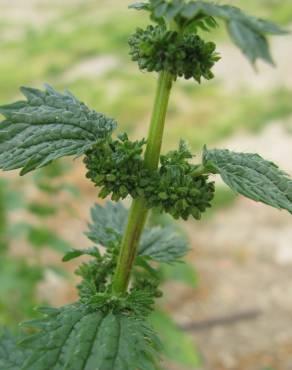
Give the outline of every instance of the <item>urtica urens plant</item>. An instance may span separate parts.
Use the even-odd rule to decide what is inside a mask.
[[[5,118],[0,127],[0,168],[7,170],[21,169],[21,175],[40,168],[63,156],[84,156],[84,163],[87,169],[87,177],[100,189],[99,196],[105,198],[109,196],[115,202],[130,196],[133,200],[129,211],[120,203],[107,202],[104,208],[96,204],[92,211],[92,222],[87,236],[96,246],[89,249],[72,250],[65,255],[64,262],[83,255],[92,256],[90,262],[81,264],[76,272],[82,280],[78,287],[80,299],[76,302],[59,308],[39,308],[43,318],[26,323],[29,329],[16,345],[7,332],[3,332],[0,350],[0,368],[4,370],[151,370],[159,369],[159,351],[163,345],[146,319],[153,309],[154,300],[161,295],[156,270],[158,263],[174,263],[186,253],[188,248],[184,241],[174,230],[147,226],[147,215],[152,208],[168,213],[176,219],[194,217],[197,221],[210,205],[216,185],[210,178],[217,173],[233,191],[249,198],[292,213],[292,180],[274,164],[256,154],[232,152],[228,150],[203,148],[202,163],[192,164],[192,154],[183,140],[178,148],[164,155],[160,154],[166,116],[171,89],[178,78],[193,79],[199,83],[213,78],[212,68],[219,58],[214,42],[206,42],[202,37],[203,32],[216,30],[218,19],[225,22],[230,37],[253,65],[260,58],[272,64],[266,35],[280,35],[286,32],[273,23],[247,15],[236,7],[201,1],[171,0],[150,0],[134,4],[130,8],[150,13],[151,23],[146,29],[139,28],[129,39],[131,59],[138,63],[140,70],[159,74],[148,138],[132,142],[126,134],[112,136],[117,125],[116,121],[90,109],[68,92],[61,94],[48,85],[44,91],[26,87],[21,89],[27,100],[3,106],[0,111]]]

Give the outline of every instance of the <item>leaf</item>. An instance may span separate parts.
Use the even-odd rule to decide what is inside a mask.
[[[10,332],[6,329],[1,328],[0,333],[0,370],[20,370],[23,363],[28,356],[29,352],[22,349],[17,346],[16,340]]]
[[[148,3],[140,2],[136,2],[138,3],[134,3],[130,5],[129,6],[130,9],[143,10],[149,10],[149,5]]]
[[[185,238],[178,234],[170,227],[161,228],[159,227],[155,227],[151,228],[146,228],[142,235],[140,246],[138,252],[138,256],[144,256],[148,257],[153,260],[160,262],[168,263],[172,263],[180,259],[187,253],[189,249]]]
[[[22,168],[21,175],[33,170],[44,166],[48,164],[52,161],[63,156],[73,155],[78,156],[82,154],[93,144],[99,139],[104,138],[111,134],[117,123],[101,114],[89,109],[86,105],[78,101],[73,95],[68,92],[61,94],[57,92],[51,87],[47,85],[45,91],[24,87],[20,89],[27,99],[27,100],[0,107],[0,112],[6,119],[0,125],[0,169],[7,170]]]
[[[24,347],[31,348],[33,352],[22,368],[22,370],[94,370],[100,369],[105,370],[156,370],[157,352],[160,347],[160,342],[151,328],[144,320],[122,314],[104,313],[97,311],[91,311],[82,304],[73,304],[57,309],[41,309],[47,316],[42,320],[35,320],[25,325],[41,330],[39,332],[24,339],[21,343]]]
[[[255,63],[257,59],[261,59],[271,64],[274,64],[270,54],[268,42],[265,34],[280,35],[287,33],[287,32],[275,24],[246,14],[243,11],[236,7],[225,5],[212,5],[217,8],[210,15],[216,16],[215,14],[217,11],[217,16],[226,21],[227,28],[231,38],[236,45],[240,48],[244,55],[248,58],[251,63]]]
[[[117,203],[107,202],[104,207],[98,204],[97,204],[91,208],[91,215],[92,223],[88,225],[90,230],[84,234],[89,237],[88,238],[95,243],[100,244],[106,246],[111,242],[118,242],[118,237],[122,235],[124,229],[127,221],[128,213],[127,209],[121,203]]]
[[[288,32],[276,24],[270,21],[264,20],[250,15],[246,13],[242,10],[237,7],[233,6],[225,5],[219,6],[221,5],[214,5],[218,8],[216,9],[220,8],[218,16],[225,20],[230,21],[238,21],[244,23],[248,28],[252,29],[256,32],[260,33],[264,33],[274,35],[278,35],[287,34]]]
[[[226,21],[227,28],[231,38],[234,42],[241,50],[251,63],[255,63],[257,59],[261,59],[271,64],[274,64],[270,54],[268,42],[265,34],[280,35],[287,33],[287,32],[272,22],[267,21],[248,15],[238,8],[233,6],[225,5],[222,6],[213,4],[214,10],[211,15],[216,16],[216,11],[218,17]]]
[[[202,1],[191,1],[187,4],[186,4],[181,12],[181,16],[188,19],[192,19],[196,17],[201,15],[205,15],[213,17],[224,17],[226,16],[226,12],[224,10],[222,6],[213,3],[209,3]]]
[[[94,247],[93,248],[85,249],[72,249],[68,252],[65,255],[62,260],[64,262],[66,262],[76,258],[82,256],[86,255],[94,257],[100,257],[100,253],[98,249],[99,248]]]
[[[192,342],[190,338],[181,330],[178,327],[171,317],[165,313],[161,311],[154,311],[150,317],[150,322],[161,337],[163,345],[163,352],[166,358],[178,364],[191,368],[200,366],[202,363],[201,357],[196,346]]]
[[[229,34],[234,42],[242,51],[250,61],[250,62],[254,64],[258,58],[264,60],[273,65],[274,64],[272,58],[270,54],[268,42],[265,36],[260,33],[256,33],[255,31],[248,27],[243,23],[239,21],[230,21],[227,26]]]
[[[206,167],[211,166],[215,173],[220,174],[223,180],[232,190],[249,198],[266,204],[279,209],[284,209],[292,213],[292,180],[273,163],[264,159],[257,154],[243,153],[237,153],[227,150],[218,150],[220,149],[208,150],[205,147],[203,155],[203,161]]]
[[[185,238],[174,231],[172,227],[168,226],[163,228],[159,227],[147,227],[143,232],[138,253],[138,256],[146,256],[156,261],[170,263],[175,261],[185,255],[188,251],[188,247]],[[106,246],[110,243],[114,242],[115,243],[120,241],[128,218],[128,210],[120,203],[115,203],[107,202],[105,206],[96,205],[91,209],[92,222],[89,226],[89,232],[86,233],[90,240],[101,245]]]

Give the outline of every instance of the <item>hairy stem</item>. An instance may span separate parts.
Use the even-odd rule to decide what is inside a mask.
[[[136,256],[140,238],[146,222],[148,211],[143,198],[138,198],[140,199],[133,200],[129,215],[127,226],[122,240],[121,247],[116,270],[113,281],[113,291],[117,294],[124,294],[127,290],[130,278],[131,270]],[[164,129],[166,115],[173,78],[171,74],[167,72],[161,72],[159,76],[151,121],[147,141],[147,145],[145,153],[145,164],[149,169],[154,170],[158,167]]]

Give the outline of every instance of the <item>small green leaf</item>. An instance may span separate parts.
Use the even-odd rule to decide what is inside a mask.
[[[179,235],[172,227],[169,226],[165,227],[146,227],[142,235],[138,255],[141,256],[145,256],[156,261],[161,262],[171,263],[179,259],[186,254],[188,250],[188,246],[185,238]],[[128,218],[128,210],[120,203],[107,202],[105,206],[96,205],[91,209],[92,222],[89,226],[89,230],[86,234],[92,242],[106,246],[113,242],[116,243],[120,241]]]
[[[213,172],[220,174],[223,180],[232,190],[249,198],[266,204],[279,209],[284,209],[292,213],[292,180],[273,163],[264,159],[257,154],[243,153],[237,153],[227,150],[218,150],[220,149],[208,150],[205,147],[203,157],[204,165],[213,167]]]
[[[92,223],[89,224],[89,231],[85,233],[88,238],[95,243],[103,246],[107,246],[111,242],[118,242],[118,235],[122,235],[125,226],[127,221],[128,213],[127,209],[120,203],[107,202],[104,207],[98,204],[97,204],[91,208],[91,217]]]
[[[99,369],[106,370],[156,370],[157,352],[160,348],[160,342],[151,328],[144,320],[131,316],[121,314],[105,313],[89,310],[86,306],[76,303],[57,309],[44,311],[47,316],[43,319],[30,322],[25,325],[41,331],[24,339],[21,343],[24,348],[32,349],[32,354],[23,365],[22,370],[95,370]]]
[[[20,370],[23,363],[30,353],[17,346],[17,339],[13,337],[13,335],[6,329],[1,328],[0,331],[0,370]]]
[[[79,257],[82,256],[86,255],[94,257],[100,257],[100,253],[98,249],[99,248],[94,247],[93,248],[85,249],[72,249],[68,252],[65,255],[62,260],[64,261],[62,262],[66,262]]]
[[[166,358],[178,364],[193,368],[202,365],[202,360],[197,348],[192,342],[190,338],[181,330],[178,327],[169,315],[161,311],[156,311],[151,314],[150,318],[150,322],[161,337],[163,345],[163,352]]]
[[[182,236],[178,234],[174,231],[172,227],[166,227],[162,228],[158,227],[154,227],[152,228],[146,228],[142,235],[140,246],[138,252],[138,256],[144,256],[148,257],[153,260],[160,262],[168,263],[172,263],[180,259],[188,252],[189,248],[186,239]]]
[[[69,156],[73,155],[78,156],[82,154],[93,144],[99,139],[107,137],[116,128],[116,122],[108,118],[101,114],[89,109],[86,105],[78,101],[73,95],[68,92],[61,94],[57,92],[50,86],[47,86],[45,91],[24,87],[20,89],[28,100],[0,107],[0,112],[6,119],[0,125],[0,168],[4,170],[10,170],[22,168],[21,173],[23,175],[30,171],[44,166],[50,163],[51,161],[63,156]]]

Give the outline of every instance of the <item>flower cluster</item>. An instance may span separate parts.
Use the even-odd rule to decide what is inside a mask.
[[[193,78],[200,83],[202,77],[208,80],[213,78],[214,76],[211,70],[215,63],[220,59],[217,53],[215,52],[216,46],[213,42],[204,42],[198,35],[187,33],[181,35],[174,31],[167,30],[162,26],[155,26],[150,25],[145,29],[138,28],[134,34],[129,38],[130,52],[132,60],[138,62],[139,68],[149,72],[156,71],[154,72],[169,71],[175,78],[180,77],[187,79]]]
[[[198,170],[200,166],[191,164],[188,160],[192,157],[184,142],[181,142],[179,149],[168,153],[160,158],[161,165],[157,171],[151,171],[146,168],[143,160],[142,153],[145,140],[139,141],[131,142],[126,135],[120,135],[118,139],[107,142],[101,142],[96,144],[88,152],[84,161],[88,170],[87,175],[96,185],[101,187],[100,197],[105,197],[111,194],[112,199],[116,201],[129,195],[134,198],[143,197],[146,201],[147,208],[155,208],[170,214],[176,219],[180,218],[187,219],[190,215],[196,219],[200,219],[202,214],[211,205],[210,203],[214,195],[214,182],[208,182],[208,175],[202,173]]]
[[[111,194],[112,200],[117,201],[126,197],[130,194],[134,198],[142,194],[139,192],[140,186],[140,181],[141,177],[147,176],[147,172],[144,168],[142,156],[143,147],[146,143],[145,140],[131,142],[126,134],[120,134],[116,140],[102,141],[96,143],[91,149],[87,151],[84,162],[88,170],[86,177],[92,180],[95,185],[101,187],[99,195],[102,199]]]
[[[213,182],[208,182],[208,176],[200,173],[200,166],[191,164],[187,161],[192,157],[184,142],[182,141],[178,150],[169,152],[166,156],[161,156],[161,165],[151,185],[146,188],[145,197],[149,208],[155,207],[162,212],[167,212],[177,219],[182,217],[185,221],[190,215],[196,219],[200,219],[202,214],[209,207],[214,195],[215,187]]]

